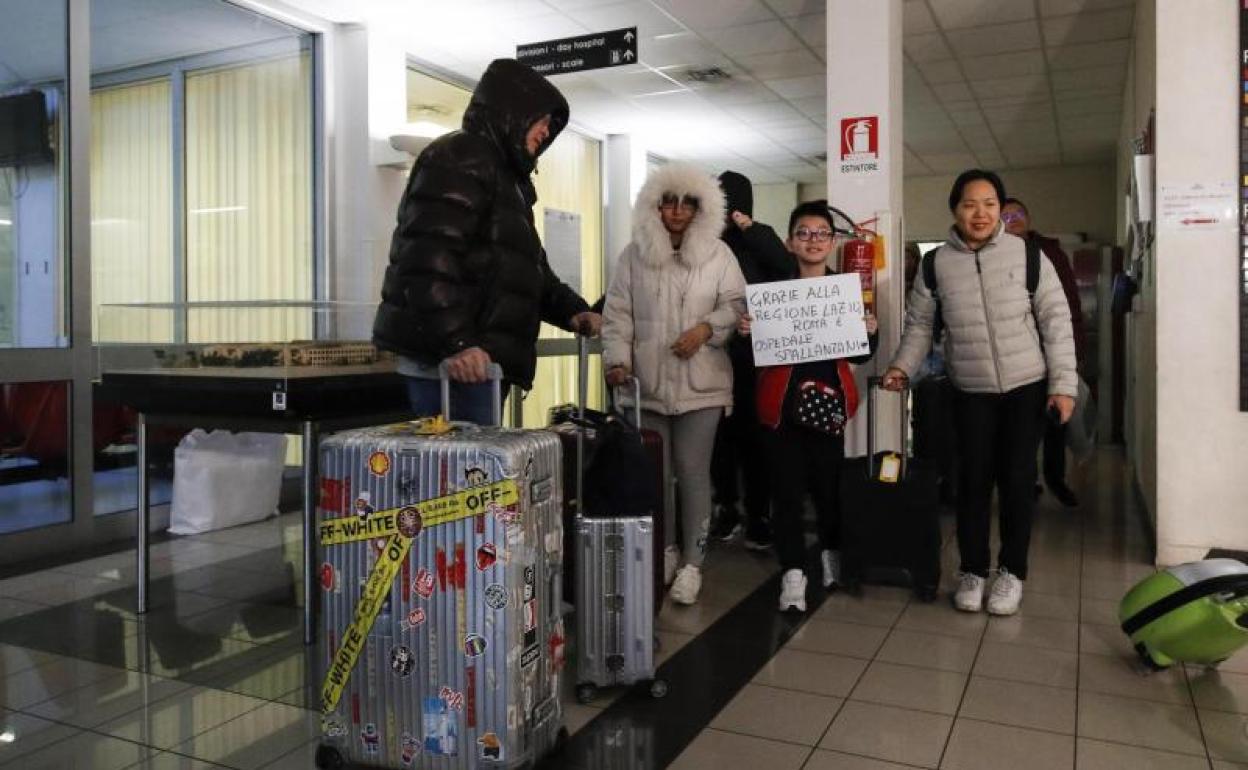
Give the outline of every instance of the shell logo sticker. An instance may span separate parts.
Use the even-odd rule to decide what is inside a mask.
[[[380,477],[388,474],[391,468],[391,461],[388,455],[382,452],[378,451],[372,453],[368,459],[368,468],[372,474]]]

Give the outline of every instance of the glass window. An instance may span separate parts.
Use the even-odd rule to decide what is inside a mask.
[[[172,138],[171,81],[166,77],[130,84],[94,89],[91,95],[91,214],[93,301],[95,305],[141,302],[170,302],[175,300],[175,265],[173,257]],[[173,341],[173,323],[132,327],[113,342]],[[97,335],[99,318],[93,318]]]
[[[69,383],[61,381],[12,383],[0,385],[0,534],[67,522],[72,519],[71,490],[69,475]]]
[[[306,53],[264,62],[189,74],[186,81],[187,172],[186,283],[188,301],[307,300],[313,299],[312,152],[311,59]],[[282,318],[260,319],[251,312],[228,329],[218,329],[193,320],[188,331],[189,341],[272,341]],[[302,338],[312,337],[310,322]]]
[[[315,291],[313,78],[310,36],[220,0],[186,0],[159,10],[97,0],[92,3],[92,260],[94,309],[107,304],[202,301],[313,300]],[[263,319],[252,313],[244,319],[216,313],[212,323],[169,313],[160,324],[135,327],[124,340],[110,332],[110,342],[269,342],[284,319]]]
[[[0,347],[39,348],[65,347],[68,343],[66,332],[65,273],[63,223],[64,193],[62,138],[66,56],[65,3],[40,0],[5,0],[4,23],[0,25],[0,277]]]

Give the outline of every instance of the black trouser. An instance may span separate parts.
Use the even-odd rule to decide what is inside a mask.
[[[804,537],[803,515],[805,498],[808,492],[814,502],[819,539],[823,549],[838,550],[840,537],[840,510],[839,485],[844,449],[844,439],[783,423],[777,431],[767,431],[766,449],[772,476],[774,542],[782,569],[805,569],[807,549]]]
[[[714,504],[735,509],[741,498],[738,488],[738,468],[744,483],[744,505],[747,522],[756,525],[768,517],[770,501],[768,467],[766,462],[759,462],[763,448],[763,429],[758,422],[755,399],[756,389],[756,372],[751,362],[743,364],[734,357],[734,402],[732,413],[722,418],[718,429],[712,459],[711,476]]]
[[[1052,421],[1045,420],[1045,424],[1043,444],[1043,472],[1046,485],[1051,489],[1065,485],[1066,457],[1066,425]]]
[[[1041,438],[1048,385],[1043,380],[1002,394],[956,393],[955,404],[961,473],[957,517],[957,534],[962,571],[986,577],[990,566],[990,509],[994,481],[998,491],[1001,547],[997,565],[1025,580],[1033,511],[1036,470],[1035,456]]]

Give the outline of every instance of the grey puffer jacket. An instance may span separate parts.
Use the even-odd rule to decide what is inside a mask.
[[[947,329],[944,345],[946,366],[957,389],[974,393],[1004,393],[1047,378],[1049,395],[1077,396],[1076,356],[1069,307],[1059,279],[1049,260],[1041,258],[1038,286],[1030,302],[1026,287],[1026,252],[1024,240],[1006,233],[1000,224],[994,237],[977,251],[968,247],[953,227],[946,243],[935,253],[935,268],[942,315]],[[913,376],[929,351],[937,302],[921,278],[915,281],[909,300],[902,341],[891,365]]]

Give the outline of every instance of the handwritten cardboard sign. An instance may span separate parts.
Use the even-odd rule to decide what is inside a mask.
[[[748,311],[752,318],[751,339],[755,366],[768,366],[861,356],[869,351],[868,335],[866,331],[860,277],[855,273],[815,278],[756,284],[747,287]]]

